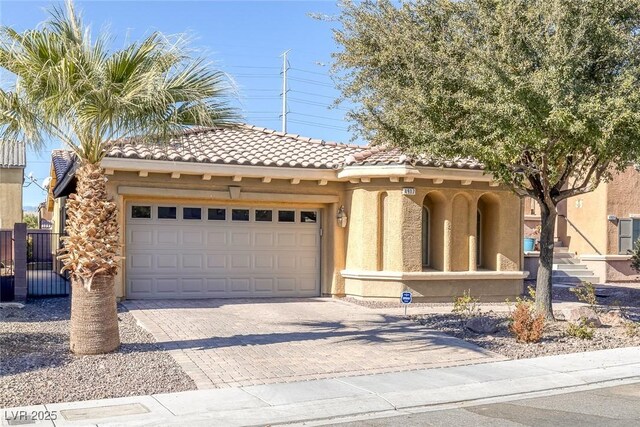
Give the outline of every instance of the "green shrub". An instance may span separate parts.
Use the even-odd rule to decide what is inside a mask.
[[[598,304],[596,295],[595,294],[595,286],[591,283],[586,281],[582,281],[579,285],[573,288],[569,290],[577,297],[578,301],[588,304],[594,311],[598,311],[596,309]]]
[[[640,238],[635,242],[633,250],[629,251],[631,255],[631,266],[636,272],[640,273]]]
[[[569,322],[567,329],[567,335],[582,339],[586,339],[590,340],[593,338],[595,329],[591,323],[584,319],[580,319],[579,323],[575,323]]]
[[[480,300],[470,295],[470,288],[468,291],[464,291],[462,296],[454,297],[454,306],[451,312],[461,315],[465,317],[472,317],[477,315],[482,311],[478,305]]]
[[[640,323],[638,323],[630,321],[624,324],[625,332],[628,337],[636,337],[640,336]]]

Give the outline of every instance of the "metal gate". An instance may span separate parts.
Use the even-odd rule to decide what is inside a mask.
[[[15,277],[14,262],[14,253],[13,230],[0,230],[0,301],[13,301],[14,297],[14,281]]]
[[[62,246],[59,233],[53,233],[43,230],[27,232],[27,284],[29,297],[64,296],[69,294],[70,287],[67,272],[60,273],[62,266],[56,257],[57,252]]]

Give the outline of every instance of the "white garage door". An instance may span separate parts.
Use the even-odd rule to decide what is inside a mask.
[[[208,298],[318,296],[320,292],[320,219],[318,210],[268,207],[260,208],[191,205],[149,204],[141,202],[128,204],[126,236],[126,277],[128,298]]]

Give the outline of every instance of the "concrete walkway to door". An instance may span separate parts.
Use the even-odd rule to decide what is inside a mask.
[[[137,300],[123,302],[135,317],[176,360],[201,389],[231,387],[282,382],[288,382],[439,367],[499,360],[500,356],[453,337],[427,329],[409,320],[373,311],[363,307],[332,299],[309,298],[305,299],[179,300]]]

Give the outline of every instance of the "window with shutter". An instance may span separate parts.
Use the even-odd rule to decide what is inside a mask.
[[[620,218],[618,223],[619,241],[619,254],[627,254],[629,250],[633,249],[633,238],[634,224],[632,219],[628,218]]]

